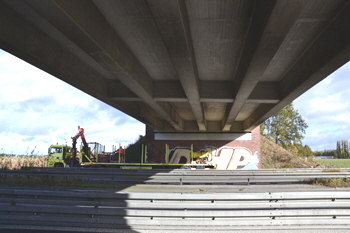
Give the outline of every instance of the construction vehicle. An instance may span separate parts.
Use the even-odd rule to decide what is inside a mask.
[[[49,149],[48,167],[71,167],[75,166],[84,167],[100,167],[130,169],[134,168],[145,169],[167,168],[170,169],[182,168],[189,169],[218,169],[222,170],[233,169],[257,169],[257,165],[259,161],[257,153],[252,154],[247,148],[239,147],[225,147],[217,148],[208,146],[197,152],[193,151],[193,145],[190,147],[176,147],[170,150],[166,144],[165,163],[147,163],[147,145],[142,146],[141,163],[125,163],[126,150],[121,147],[117,150],[110,152],[105,152],[105,147],[96,142],[87,143],[84,134],[84,129],[78,126],[78,131],[72,139],[72,147],[67,145],[51,145]],[[83,141],[78,154],[76,144],[79,137]]]
[[[66,167],[71,165],[72,157],[72,147],[65,145],[61,145],[57,144],[55,145],[51,145],[48,151],[48,167]]]
[[[87,143],[85,137],[84,133],[84,129],[78,126],[78,131],[72,139],[72,147],[67,145],[51,145],[48,151],[48,167],[76,167],[87,162],[92,165],[97,162],[100,154],[100,159],[104,155],[110,155],[104,153],[104,147],[99,144],[100,143],[95,142],[91,142]],[[80,151],[78,154],[76,145],[78,137],[80,137],[82,141],[82,145],[80,147]]]

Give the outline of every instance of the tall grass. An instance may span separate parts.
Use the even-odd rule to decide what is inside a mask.
[[[48,156],[13,156],[2,154],[0,154],[0,169],[14,170],[18,170],[22,168],[23,167],[45,167],[47,166],[47,162]]]

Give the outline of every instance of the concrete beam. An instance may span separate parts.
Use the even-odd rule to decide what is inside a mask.
[[[7,30],[2,33],[2,48],[70,84],[113,106],[135,118],[146,123],[140,115],[139,111],[134,111],[133,107],[106,98],[109,87],[108,80],[119,79],[124,81],[123,85],[128,86],[128,89],[138,93],[146,103],[153,107],[153,111],[167,120],[178,130],[182,130],[182,120],[175,122],[165,110],[160,107],[151,97],[152,89],[152,80],[144,76],[145,72],[127,48],[119,45],[123,43],[113,31],[108,27],[108,23],[104,21],[104,17],[98,14],[93,3],[84,1],[72,4],[68,1],[47,1],[38,3],[34,1],[22,2],[5,0],[2,9],[7,9],[1,22],[5,25],[0,29]],[[79,12],[83,7],[86,11],[80,15]],[[25,37],[28,43],[19,42]],[[119,41],[118,48],[112,46]],[[101,35],[112,35],[107,38]],[[52,54],[56,56],[47,57]]]
[[[154,135],[154,139],[157,140],[197,140],[195,141],[202,140],[206,140],[210,141],[217,140],[229,140],[231,141],[236,140],[240,141],[241,140],[252,140],[252,136],[251,133],[169,133],[155,132]]]
[[[156,0],[148,0],[149,7],[154,17],[156,23],[172,61],[182,86],[197,122],[199,130],[204,131],[206,130],[203,109],[200,102],[199,91],[199,83],[196,64],[196,61],[194,53],[186,6],[185,2],[183,0],[175,1],[168,1],[168,4],[161,4]],[[167,26],[171,23],[171,27]]]
[[[115,101],[142,101],[142,99],[138,96],[126,86],[121,82],[118,80],[109,80],[108,83],[107,97]]]
[[[328,22],[326,25],[322,26],[322,31],[316,37],[312,44],[305,50],[300,55],[298,59],[285,75],[279,83],[281,97],[281,101],[275,105],[270,105],[266,104],[258,107],[250,117],[245,120],[244,125],[244,130],[250,131],[263,122],[269,117],[291,102],[312,87],[350,60],[350,33],[347,22],[350,22],[350,3],[345,1],[339,14],[330,21],[326,20],[323,22]]]
[[[246,103],[277,103],[281,100],[280,91],[280,87],[278,82],[259,82],[255,87],[250,95],[246,101]]]
[[[107,84],[104,80],[100,81],[95,77],[101,77],[108,76],[107,72],[102,69],[98,69],[99,65],[94,60],[89,58],[80,48],[71,42],[68,38],[28,5],[15,1],[2,1],[0,9],[0,17],[1,48],[9,52],[31,64],[53,75],[74,86],[78,87],[82,90],[100,98],[103,97],[102,93],[106,90]],[[48,53],[56,55],[54,56],[48,56]],[[75,69],[71,68],[74,63]]]
[[[159,80],[161,81],[154,81],[154,88],[153,97],[156,101],[177,102],[186,102],[188,101],[186,95],[180,82],[181,81],[175,80],[169,80],[165,81]]]
[[[199,84],[200,102],[204,102],[213,103],[217,102],[222,103],[233,103],[234,99],[234,93],[232,92],[234,83],[233,81],[205,81],[201,80]],[[154,81],[154,92],[153,96],[156,101],[177,102],[187,102],[186,94],[184,92],[182,86],[180,82],[176,80],[171,80],[167,81]],[[249,103],[276,103],[280,101],[280,94],[279,92],[280,88],[278,82],[259,82],[255,87],[251,94],[246,101]],[[125,97],[131,97],[128,93]],[[124,93],[119,93],[122,95]],[[122,96],[119,98],[123,98]]]
[[[69,1],[56,1],[56,4],[65,12],[81,32],[81,35],[85,37],[83,41],[89,41],[92,43],[85,49],[90,51],[89,55],[99,62],[101,64],[122,83],[127,87],[166,120],[177,130],[183,130],[183,123],[181,118],[177,116],[175,121],[172,115],[174,115],[173,110],[170,114],[161,107],[152,97],[153,86],[151,77],[148,76],[147,72],[129,49],[127,45],[120,38],[106,20],[104,16],[97,9],[93,2],[88,1],[84,1],[79,4]],[[83,6],[84,11],[80,11]],[[80,40],[75,43],[79,43]]]
[[[200,98],[201,102],[221,102],[232,103],[234,100],[233,85],[234,85],[233,81],[200,81],[199,92],[200,90]]]
[[[232,125],[246,101],[259,81],[258,77],[262,75],[271,58],[266,56],[266,54],[258,51],[266,50],[262,43],[263,40],[272,40],[272,35],[268,32],[266,38],[264,38],[263,34],[268,24],[272,12],[276,5],[276,0],[269,0],[267,1],[256,1],[254,16],[252,20],[246,40],[244,49],[242,53],[240,65],[239,65],[234,79],[235,83],[236,92],[235,100],[231,108],[227,112],[227,116],[224,120],[223,131],[229,131]],[[271,50],[278,48],[278,43],[281,43],[282,39],[281,37],[278,41],[274,38],[275,45]],[[272,50],[269,54],[273,56]]]
[[[0,0],[0,47],[5,50],[156,129],[165,132],[203,132],[244,132],[252,129],[349,60],[349,0],[328,0],[308,1],[302,0],[228,1],[224,0],[212,1],[157,0],[139,1],[28,0],[22,1]]]

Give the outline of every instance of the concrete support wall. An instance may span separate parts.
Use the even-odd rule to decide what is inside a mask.
[[[260,126],[256,127],[251,133],[240,133],[222,134],[221,137],[216,134],[211,134],[207,133],[203,136],[199,136],[196,138],[207,138],[204,140],[195,140],[196,134],[186,133],[173,133],[173,138],[176,140],[171,140],[171,134],[165,133],[157,133],[151,128],[147,126],[146,129],[146,138],[148,158],[148,162],[152,162],[161,163],[165,162],[165,145],[168,144],[170,149],[177,147],[190,147],[193,143],[194,151],[199,151],[207,146],[211,146],[219,148],[222,147],[244,147],[250,150],[252,154],[257,153],[260,162],[261,161],[260,144]],[[231,135],[231,139],[226,139]],[[260,163],[259,166],[260,169]]]

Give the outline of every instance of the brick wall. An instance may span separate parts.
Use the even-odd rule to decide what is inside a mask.
[[[257,152],[261,162],[260,143],[260,128],[258,125],[252,132],[252,140],[232,140],[234,141],[226,140],[154,140],[154,131],[151,127],[146,127],[146,142],[147,146],[148,162],[161,163],[165,162],[165,145],[168,144],[170,149],[177,147],[190,147],[192,143],[194,147],[194,151],[198,151],[208,146],[213,146],[219,148],[224,146],[235,147],[244,147],[248,149],[253,153]]]

